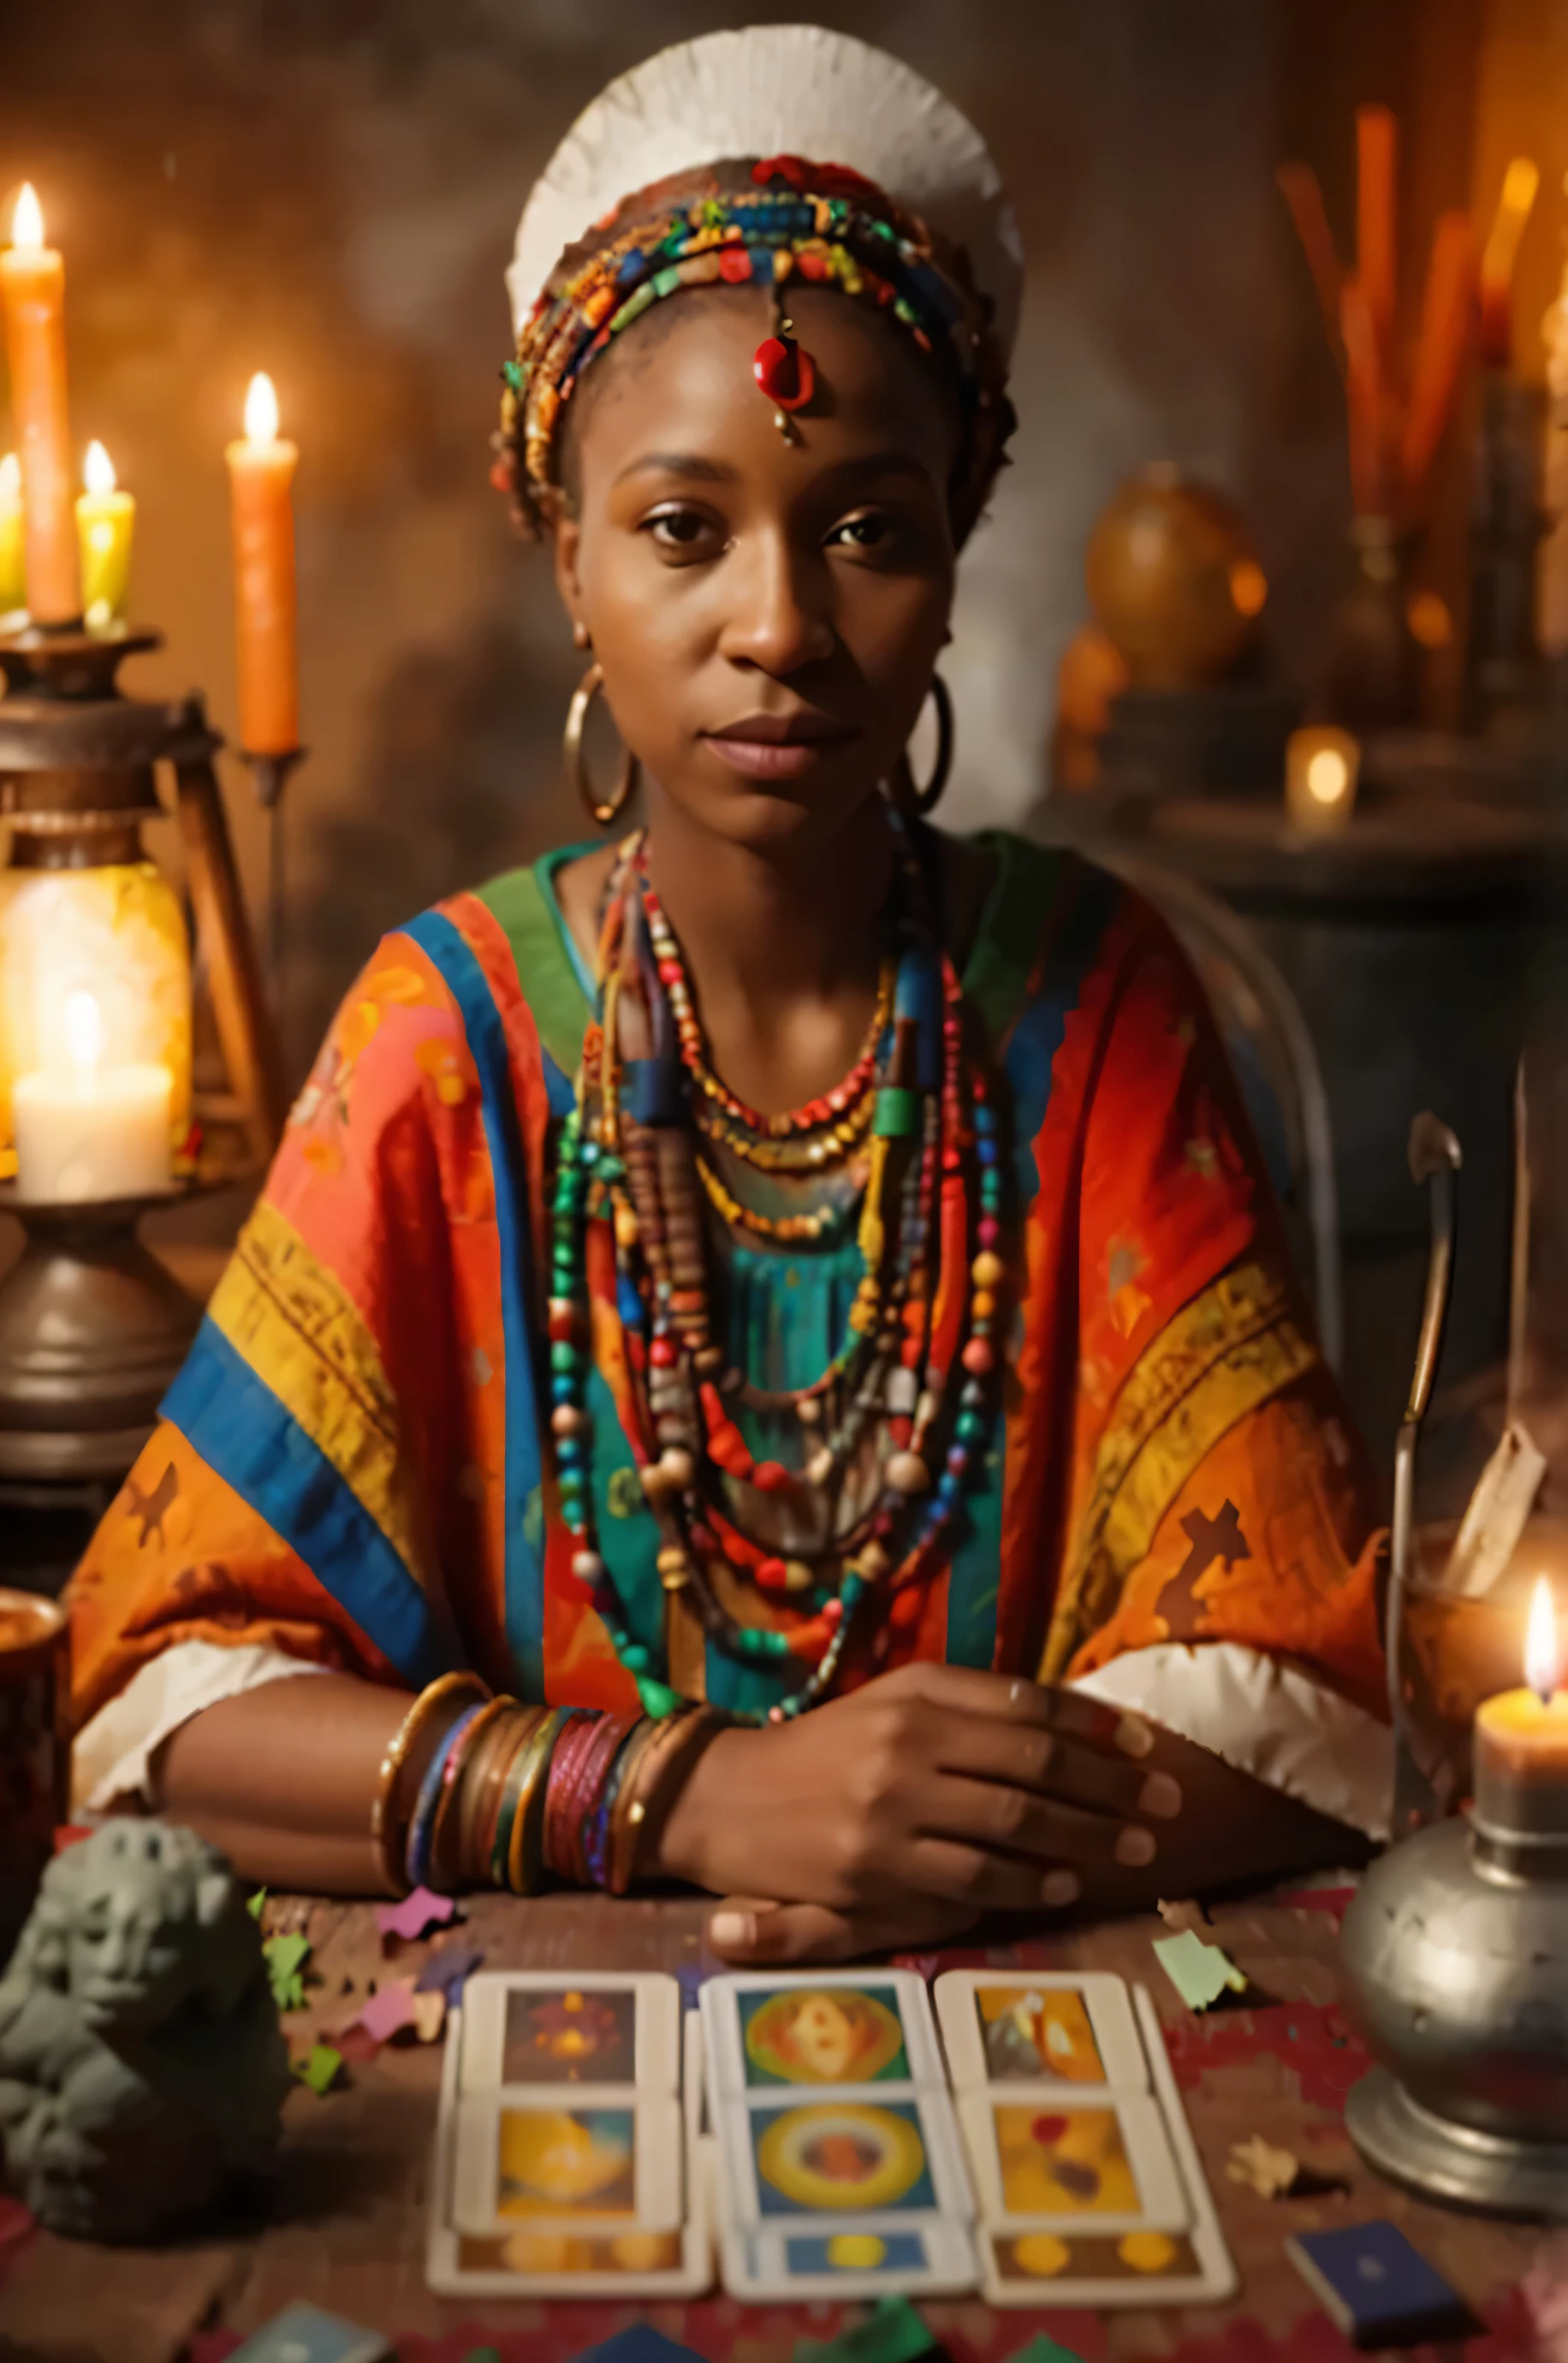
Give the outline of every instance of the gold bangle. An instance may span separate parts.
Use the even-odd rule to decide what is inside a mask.
[[[611,1892],[624,1894],[637,1875],[639,1858],[649,1840],[657,1836],[679,1791],[706,1747],[727,1725],[727,1717],[707,1705],[699,1705],[657,1725],[655,1740],[634,1767],[635,1785],[624,1809],[623,1836],[613,1868]]]
[[[460,1695],[489,1696],[488,1686],[473,1671],[463,1670],[443,1675],[422,1691],[414,1701],[383,1755],[371,1809],[370,1835],[376,1863],[384,1886],[400,1896],[409,1892],[402,1858],[404,1830],[396,1811],[401,1777],[416,1739],[427,1725],[433,1709]]]
[[[443,1792],[434,1813],[430,1851],[433,1882],[443,1894],[458,1892],[464,1858],[464,1836],[471,1822],[473,1792],[469,1784],[485,1751],[493,1741],[497,1725],[505,1721],[518,1703],[508,1694],[500,1694],[482,1706],[454,1750],[454,1758],[445,1769]]]
[[[510,1834],[507,1861],[507,1888],[519,1897],[536,1892],[541,1877],[543,1848],[543,1811],[554,1744],[572,1710],[558,1707],[547,1714],[526,1745],[524,1762],[518,1769],[519,1792]]]

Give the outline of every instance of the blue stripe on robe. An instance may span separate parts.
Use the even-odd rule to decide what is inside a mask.
[[[542,1465],[534,1359],[536,1346],[528,1317],[526,1278],[530,1248],[526,1172],[503,1023],[481,967],[457,926],[440,913],[427,911],[401,929],[425,951],[454,994],[479,1075],[486,1137],[492,1169],[499,1247],[504,1358],[504,1622],[518,1694],[526,1701],[545,1698]]]
[[[185,1363],[160,1409],[213,1470],[273,1529],[409,1685],[417,1689],[464,1662],[462,1651],[440,1607],[428,1599],[381,1528],[337,1470],[277,1396],[210,1317],[204,1319]]]
[[[1003,1065],[1010,1090],[1013,1158],[1014,1220],[1008,1226],[1021,1256],[1023,1226],[1041,1183],[1033,1148],[1049,1104],[1055,1058],[1099,951],[1105,930],[1123,891],[1119,881],[1106,872],[1083,867],[1076,872],[1076,893],[1058,937],[1049,950],[1040,986],[1020,1015],[1006,1046]],[[985,1669],[993,1665],[999,1584],[1000,1523],[1004,1478],[1003,1424],[999,1411],[982,1471],[977,1471],[963,1499],[963,1530],[950,1566],[945,1660]]]

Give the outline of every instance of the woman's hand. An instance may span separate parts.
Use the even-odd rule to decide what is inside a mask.
[[[791,1724],[722,1734],[704,1752],[662,1832],[659,1869],[724,1895],[817,1907],[834,1921],[787,1924],[812,1930],[812,1940],[867,1950],[866,1925],[898,1925],[897,1942],[918,1941],[919,1924],[951,1935],[987,1910],[1066,1906],[1081,1893],[1086,1875],[1150,1863],[1158,1847],[1154,1828],[1180,1811],[1182,1791],[1170,1774],[1143,1765],[1155,1742],[1146,1724],[1073,1692],[972,1670],[921,1663],[879,1679]],[[737,1921],[757,1908],[736,1903]]]

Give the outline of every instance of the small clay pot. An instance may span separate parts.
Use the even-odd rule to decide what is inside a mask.
[[[1240,511],[1224,493],[1187,479],[1169,463],[1155,463],[1122,483],[1102,513],[1091,536],[1086,557],[1086,586],[1099,620],[1125,663],[1130,684],[1136,689],[1179,690],[1208,686],[1228,676],[1248,649],[1268,588]]]

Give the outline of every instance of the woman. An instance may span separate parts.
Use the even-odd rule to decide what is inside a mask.
[[[1302,1312],[1258,1159],[1199,990],[1156,916],[1106,877],[1003,838],[964,845],[926,826],[903,749],[933,692],[948,634],[955,560],[1002,463],[1020,266],[994,167],[967,123],[894,60],[815,28],[777,28],[693,42],[615,83],[572,130],[523,216],[498,473],[525,526],[547,539],[586,674],[568,724],[568,758],[611,836],[456,898],[385,939],[342,1009],[164,1419],[74,1581],[79,1780],[95,1805],[140,1796],[215,1838],[259,1879],[352,1893],[403,1884],[687,1879],[723,1898],[712,1938],[737,1961],[822,1958],[951,1935],[985,1911],[1135,1899],[1343,1853],[1346,1824],[1376,1825],[1381,1739],[1369,1481]],[[605,801],[582,765],[583,712],[599,692],[627,749],[619,788]],[[646,827],[619,817],[639,768]]]

